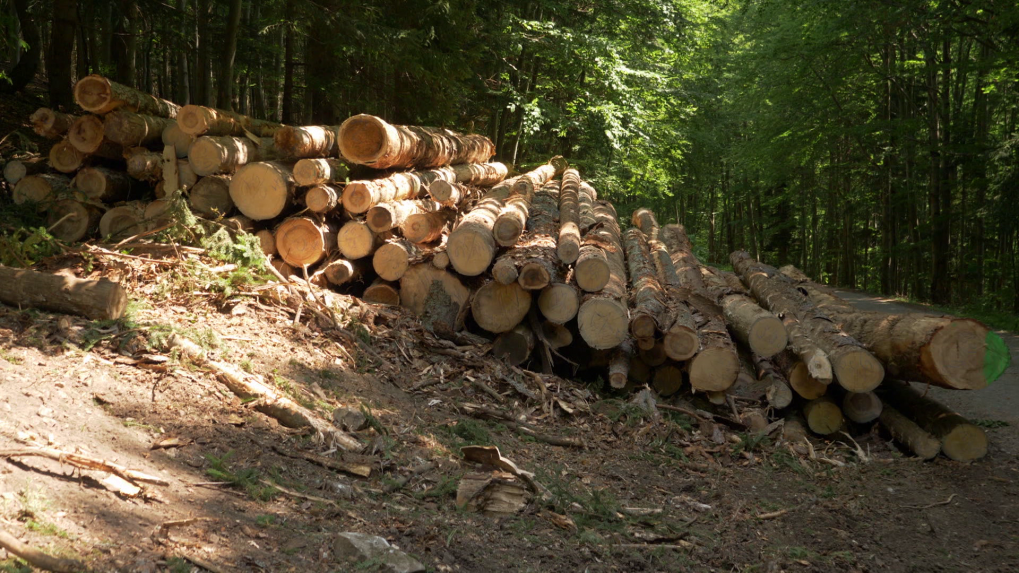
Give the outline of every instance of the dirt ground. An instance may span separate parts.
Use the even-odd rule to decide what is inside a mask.
[[[368,342],[372,352],[305,319],[295,325],[293,308],[271,301],[264,286],[223,292],[194,270],[216,263],[196,257],[187,265],[110,257],[61,259],[50,263],[84,276],[110,275],[128,285],[133,301],[129,322],[98,322],[0,306],[0,451],[44,446],[85,454],[165,479],[169,486],[147,485],[138,498],[115,494],[100,484],[106,475],[31,456],[0,460],[0,528],[50,553],[81,558],[95,571],[381,571],[379,562],[341,563],[333,556],[332,543],[339,531],[378,534],[420,560],[431,571],[872,571],[1019,571],[1019,460],[1004,448],[1017,425],[976,410],[965,412],[990,427],[991,453],[979,462],[964,465],[941,458],[925,464],[902,454],[874,428],[855,437],[867,459],[855,454],[852,443],[813,441],[813,457],[802,447],[666,410],[658,420],[628,402],[630,395],[604,391],[598,383],[513,371],[484,355],[487,348],[439,341],[403,311],[363,305],[347,297],[336,297],[346,327]],[[162,349],[170,332],[196,341],[212,356],[258,376],[327,419],[334,408],[365,408],[372,425],[356,434],[370,453],[332,452],[301,431],[284,428],[229,392],[210,372]],[[496,518],[455,507],[456,489],[463,474],[476,470],[458,451],[466,444],[495,444],[547,492],[515,516]],[[582,442],[584,447],[557,446],[514,431],[509,424],[470,416],[470,403],[510,412],[542,433]],[[362,479],[296,457],[302,451],[372,467],[371,477]],[[0,551],[0,571],[28,571]],[[1015,387],[1015,366],[996,386]],[[411,473],[428,461],[432,468]]]

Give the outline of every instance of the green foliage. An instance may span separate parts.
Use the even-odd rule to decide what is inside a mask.
[[[44,227],[27,228],[23,227],[9,232],[5,231],[0,232],[0,264],[13,267],[28,267],[46,258],[62,252],[62,248]]]
[[[201,239],[201,246],[207,250],[209,256],[227,263],[234,263],[241,267],[252,269],[265,269],[265,254],[262,252],[258,238],[248,233],[240,232],[231,234],[226,227],[221,227],[213,233]]]
[[[206,470],[207,475],[216,480],[226,482],[232,486],[243,490],[254,499],[260,501],[269,501],[275,498],[279,493],[278,489],[264,482],[259,471],[254,468],[234,469],[228,466],[233,454],[232,449],[221,457],[217,457],[211,454],[205,454],[205,458],[209,462],[209,466]]]

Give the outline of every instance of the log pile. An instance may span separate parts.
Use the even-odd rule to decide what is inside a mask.
[[[492,340],[492,354],[509,363],[548,372],[597,372],[615,389],[649,386],[665,398],[687,388],[715,403],[726,403],[728,393],[756,396],[776,417],[795,412],[815,434],[833,436],[854,426],[880,424],[894,439],[925,459],[943,452],[956,461],[976,459],[987,451],[983,430],[919,394],[902,380],[959,389],[981,389],[999,376],[1009,361],[1004,345],[984,326],[972,320],[860,312],[794,268],[775,269],[741,252],[731,253],[732,273],[702,263],[682,225],[660,225],[652,211],[638,208],[624,226],[612,203],[600,198],[593,184],[561,158],[516,173],[491,160],[495,149],[487,137],[437,128],[391,125],[378,117],[357,114],[338,126],[284,126],[202,106],[180,106],[91,75],[76,85],[75,95],[83,113],[69,115],[42,108],[30,118],[38,134],[58,140],[47,159],[11,161],[3,170],[17,203],[33,203],[49,215],[51,232],[67,241],[130,235],[166,224],[168,203],[180,192],[195,214],[255,235],[276,269],[378,304],[402,305],[418,316],[424,327],[445,338],[466,327]]]

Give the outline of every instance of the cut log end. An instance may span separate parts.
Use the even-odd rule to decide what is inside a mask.
[[[830,435],[836,433],[843,427],[844,421],[842,411],[839,406],[827,397],[823,397],[812,401],[806,404],[803,412],[810,430],[816,434],[824,436]]]
[[[519,271],[518,281],[522,287],[528,290],[541,290],[550,284],[552,278],[552,274],[547,265],[540,261],[529,261],[522,265]]]
[[[380,304],[392,306],[400,306],[400,292],[395,284],[384,281],[380,279],[376,279],[365,291],[362,298],[367,302],[375,304]]]
[[[494,281],[489,281],[476,292],[471,308],[472,315],[480,327],[490,332],[497,333],[507,332],[515,327],[523,320],[530,308],[532,301],[531,294],[516,283],[504,285]]]
[[[369,115],[358,115],[348,119],[339,127],[338,140],[341,155],[348,160],[358,164],[371,165],[379,160],[385,148],[389,135],[387,131],[388,125],[377,117]]]
[[[995,381],[1010,364],[1010,355],[1007,347],[999,336],[978,322],[970,320],[955,320],[937,331],[921,354],[921,368],[934,379],[957,389],[980,389]]]
[[[391,242],[385,244],[378,248],[374,254],[373,261],[373,266],[377,274],[383,279],[389,281],[395,281],[400,279],[409,267],[409,254],[405,246],[399,242]]]
[[[492,345],[492,355],[511,365],[519,365],[528,359],[535,345],[535,337],[530,328],[522,324],[510,331],[500,334]]]
[[[619,301],[609,298],[598,297],[585,301],[580,307],[578,314],[578,325],[582,338],[591,348],[603,350],[617,346],[626,338],[628,331],[628,312],[626,306]]]
[[[268,256],[276,255],[278,252],[275,245],[275,238],[272,232],[267,229],[263,229],[256,232],[255,235],[259,242],[260,247],[263,253]]]
[[[834,361],[833,368],[835,377],[843,388],[852,392],[869,392],[878,387],[884,378],[884,367],[872,354],[864,349],[860,348],[845,352]]]
[[[881,401],[874,392],[866,392],[862,393],[848,392],[843,399],[842,406],[843,412],[846,418],[856,423],[863,424],[869,423],[879,418],[883,409],[883,405]]]
[[[674,394],[679,391],[682,386],[683,380],[682,369],[674,364],[664,364],[655,368],[652,380],[652,385],[657,392],[663,396],[668,396]]]
[[[295,217],[286,220],[280,225],[275,234],[275,243],[280,257],[289,264],[296,268],[314,264],[318,262],[333,248],[334,236],[313,220],[307,217]]]
[[[605,254],[601,249],[594,247],[585,247],[581,249],[580,256],[575,265],[575,276],[579,287],[587,292],[596,292],[604,288],[610,279],[611,273]]]
[[[579,294],[576,288],[568,284],[562,283],[553,283],[543,289],[538,298],[539,310],[546,319],[557,324],[563,324],[571,320],[577,315],[580,304]]]
[[[754,322],[750,329],[748,342],[753,352],[764,357],[771,357],[785,349],[788,342],[787,332],[781,320],[773,316],[762,318]]]
[[[966,423],[957,425],[942,437],[942,450],[946,456],[953,460],[963,462],[973,461],[982,458],[987,454],[988,444],[986,433],[979,427],[973,424]]]
[[[61,199],[50,205],[47,222],[49,231],[55,238],[68,242],[79,242],[96,230],[100,218],[97,210],[74,199]]]
[[[819,381],[810,374],[808,369],[804,363],[797,361],[786,373],[787,378],[790,385],[795,392],[802,397],[808,400],[816,399],[826,394],[827,390],[827,385]]]
[[[327,185],[316,185],[307,191],[304,199],[306,207],[311,211],[317,213],[326,213],[335,209],[339,203],[341,192],[335,188]],[[297,179],[295,170],[295,181]]]
[[[97,75],[90,75],[80,80],[75,84],[73,92],[74,98],[77,104],[87,111],[94,113],[101,113],[105,111],[107,107],[111,102],[113,96],[111,82],[104,77]]]
[[[678,361],[684,361],[693,357],[699,349],[700,342],[696,332],[684,327],[673,327],[663,338],[663,346],[667,356],[673,360]]]
[[[483,231],[461,227],[454,233],[450,234],[447,245],[447,251],[452,265],[457,272],[466,276],[478,276],[487,270],[493,259],[494,251],[491,236],[485,237]]]
[[[345,186],[342,196],[342,202],[344,209],[353,214],[359,214],[367,212],[375,203],[371,188],[365,181],[354,181]]]
[[[246,216],[256,221],[272,219],[281,214],[292,196],[294,183],[288,169],[281,165],[268,162],[249,163],[242,168],[232,177],[230,185],[230,196],[237,208]]]
[[[729,347],[709,347],[699,353],[689,361],[689,374],[691,386],[697,390],[704,391],[722,391],[727,389],[735,383],[740,371],[740,364],[737,354]]]

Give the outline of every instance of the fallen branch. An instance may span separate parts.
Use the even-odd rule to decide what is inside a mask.
[[[59,573],[74,573],[84,570],[85,566],[80,562],[76,560],[54,557],[26,545],[4,530],[0,528],[0,546],[8,552],[24,560],[34,567],[47,571]]]
[[[271,481],[263,479],[259,481],[265,485],[275,488],[286,494],[296,498],[325,503],[330,505],[337,506],[336,502],[332,500],[316,496],[305,494],[289,489]]]
[[[937,506],[946,505],[950,504],[958,494],[953,493],[945,500],[940,502],[936,502],[922,506],[901,506],[905,509],[911,509],[924,510],[932,508]]]
[[[425,472],[430,471],[436,467],[434,463],[430,462],[427,462],[411,468],[411,469],[409,474],[396,479],[386,487],[386,493],[391,493],[403,488],[412,478]]]
[[[108,472],[128,481],[145,483],[166,486],[170,484],[167,480],[129,469],[114,463],[77,454],[63,452],[58,450],[47,448],[33,448],[29,449],[0,451],[0,458],[23,457],[33,456],[47,458],[83,469]]]
[[[471,416],[482,418],[495,419],[519,433],[548,444],[566,447],[574,447],[583,448],[587,446],[582,440],[559,436],[549,435],[538,432],[536,428],[525,423],[515,421],[510,414],[497,410],[471,404],[465,404],[464,407]]]
[[[329,457],[301,451],[297,450],[291,451],[287,451],[273,444],[272,448],[276,453],[288,457],[298,459],[303,459],[324,467],[340,472],[364,478],[369,477],[372,470],[371,466],[364,464],[353,464],[338,460]]]

